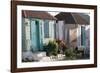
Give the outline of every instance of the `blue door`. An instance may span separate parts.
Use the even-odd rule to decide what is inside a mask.
[[[35,20],[34,20],[32,21],[31,22],[31,45],[32,51],[38,51],[40,47],[38,46],[40,46],[39,37],[39,22]]]
[[[85,27],[81,26],[81,45],[85,47],[86,45],[86,34]]]

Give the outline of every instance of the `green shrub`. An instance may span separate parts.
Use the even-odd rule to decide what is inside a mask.
[[[44,45],[44,49],[47,53],[47,56],[54,55],[55,57],[58,53],[58,44],[54,41],[48,41],[50,42],[46,45]]]
[[[70,60],[76,59],[76,54],[74,50],[75,49],[69,48],[71,49],[66,49],[65,53],[66,59],[72,59]]]

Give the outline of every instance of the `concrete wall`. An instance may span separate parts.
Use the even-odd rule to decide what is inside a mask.
[[[75,29],[70,29],[70,30],[69,33],[70,31],[69,37],[70,35],[70,46],[75,48],[77,45],[77,28],[73,28]]]

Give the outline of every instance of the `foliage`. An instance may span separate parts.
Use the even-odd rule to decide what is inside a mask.
[[[65,53],[66,59],[83,59],[85,57],[84,52],[84,47],[80,47],[78,48],[77,46],[76,48],[72,48],[66,49]]]
[[[64,41],[60,40],[56,40],[56,41],[58,44],[59,49],[59,53],[61,53],[65,54],[65,50],[67,49],[67,46]]]
[[[50,42],[46,45],[45,43],[44,48],[44,49],[47,53],[48,56],[52,55],[56,56],[58,53],[58,44],[54,41],[48,41]]]
[[[70,60],[76,59],[77,56],[74,49],[70,48],[71,49],[66,49],[65,53],[66,59],[72,59]]]

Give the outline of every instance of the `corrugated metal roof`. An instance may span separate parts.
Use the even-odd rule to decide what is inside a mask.
[[[68,13],[63,12],[59,13],[59,14],[55,16],[59,22],[59,20],[64,20],[66,24],[67,23],[70,24],[74,24],[75,22],[74,18],[72,17],[71,13]]]
[[[29,18],[33,18],[46,19],[51,20],[55,20],[57,19],[48,13],[44,11],[34,11],[26,10],[22,10],[22,17]]]
[[[55,16],[55,17],[59,20],[57,21],[62,20],[66,23],[64,24],[82,24],[89,25],[90,23],[90,19],[89,15],[87,15],[83,13],[76,13],[66,12],[63,12],[59,13],[59,14]]]

